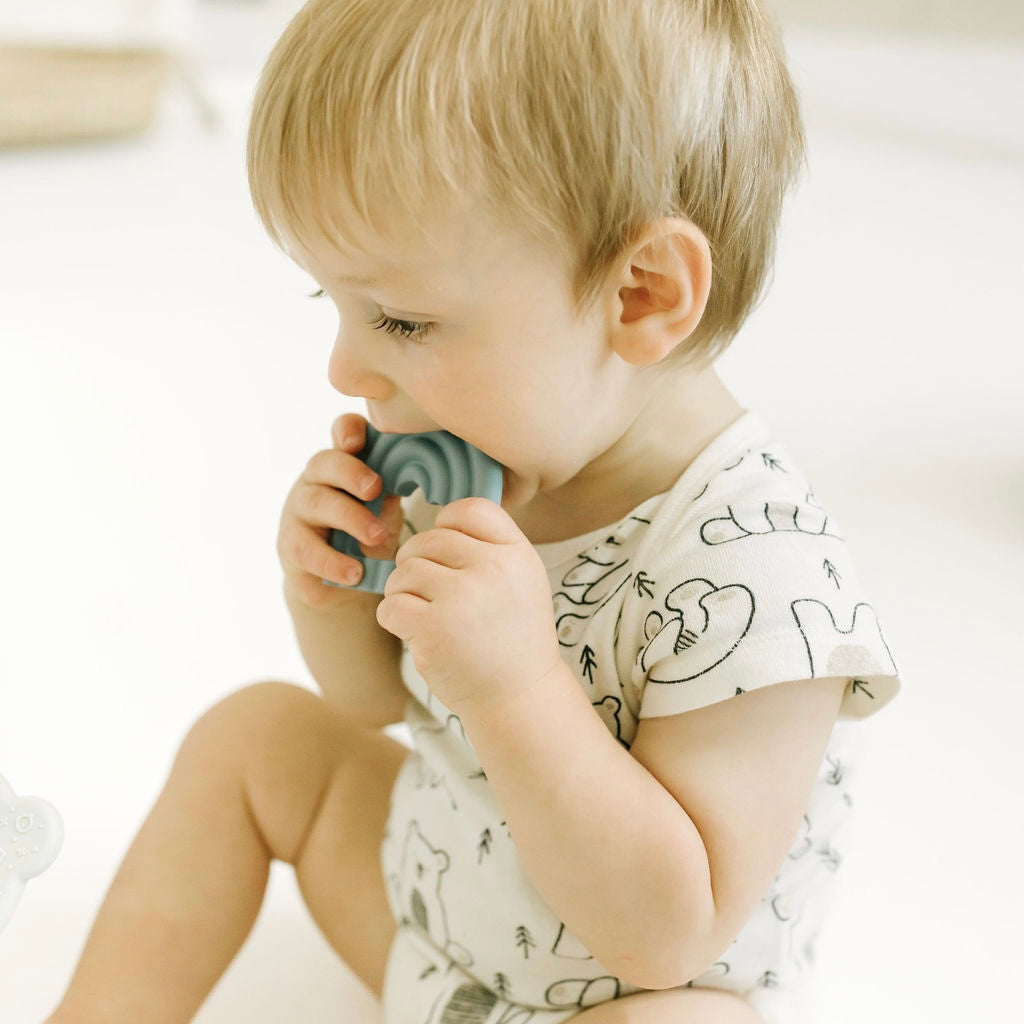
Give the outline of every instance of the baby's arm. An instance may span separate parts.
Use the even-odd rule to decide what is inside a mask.
[[[333,549],[328,540],[331,529],[341,529],[360,539],[372,555],[394,550],[402,516],[396,502],[386,501],[383,515],[388,531],[382,538],[369,532],[378,520],[361,502],[379,495],[381,479],[356,456],[365,443],[365,420],[353,414],[339,417],[332,426],[333,447],[314,455],[289,494],[282,515],[277,547],[285,576],[285,597],[304,659],[329,704],[367,724],[381,726],[401,719],[406,697],[399,673],[400,641],[379,627],[375,613],[381,596],[323,584],[324,579],[343,584],[357,581],[362,570],[358,561]]]
[[[433,693],[459,717],[497,797],[528,876],[557,915],[603,965],[625,981],[648,989],[684,985],[712,964],[736,936],[777,873],[797,832],[840,706],[845,679],[798,681],[766,687],[687,714],[642,721],[630,752],[610,734],[558,650],[546,573],[535,551],[505,512],[489,502],[470,500],[446,506],[433,529],[416,535],[400,549],[378,616],[384,626],[403,638]]]
[[[838,679],[792,682],[760,689],[687,714],[642,721],[629,754],[611,737],[568,668],[546,682],[543,715],[535,706],[505,706],[501,714],[461,719],[496,791],[527,872],[553,909],[604,965],[624,979],[648,989],[683,985],[711,965],[735,938],[776,875],[796,835],[836,717],[846,681]]]

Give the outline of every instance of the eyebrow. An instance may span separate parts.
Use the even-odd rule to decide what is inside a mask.
[[[342,283],[363,287],[377,287],[381,282],[375,278],[356,275],[336,275],[336,280]]]
[[[338,274],[332,275],[332,280],[342,284],[375,291],[381,291],[394,297],[397,293],[406,296],[410,288],[415,289],[422,284],[417,277],[407,268],[395,266],[385,268],[386,277],[375,277],[370,275],[352,274]],[[419,313],[415,315],[427,315]]]

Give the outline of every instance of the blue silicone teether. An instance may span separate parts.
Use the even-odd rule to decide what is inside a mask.
[[[384,434],[367,425],[365,445],[359,457],[383,479],[382,496],[365,504],[376,514],[380,513],[384,495],[391,494],[406,497],[421,487],[428,503],[442,505],[467,497],[484,497],[500,504],[502,492],[502,470],[498,463],[468,443],[443,430],[416,434]],[[395,567],[395,561],[371,559],[364,556],[356,539],[342,531],[334,530],[330,538],[331,547],[360,561],[364,566],[364,576],[352,589],[383,593],[386,580]]]
[[[60,815],[50,803],[37,797],[18,797],[4,778],[0,775],[0,931],[2,931],[13,914],[27,881],[45,871],[55,860],[63,842],[63,824]]]

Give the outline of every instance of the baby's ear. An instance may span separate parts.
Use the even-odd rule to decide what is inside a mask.
[[[709,243],[702,232],[691,222],[682,218],[662,218],[649,224],[625,255],[617,280],[612,283],[614,315],[610,324],[612,346],[621,359],[633,365],[646,366],[660,362],[693,333],[704,313],[711,285],[712,263]]]

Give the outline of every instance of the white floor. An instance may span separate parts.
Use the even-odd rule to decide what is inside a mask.
[[[272,249],[249,210],[243,167],[244,108],[266,40],[266,25],[246,26],[243,6],[202,24],[210,90],[224,114],[220,129],[206,133],[179,96],[171,95],[156,131],[144,138],[102,145],[0,154],[0,769],[17,791],[47,797],[63,812],[67,840],[55,866],[31,883],[0,941],[0,1021],[38,1024],[62,991],[98,902],[191,720],[218,697],[251,680],[275,676],[306,682],[280,598],[273,539],[282,496],[341,406],[323,374],[333,327],[328,307],[304,298],[309,283]],[[820,967],[831,1024],[1007,1019],[1024,946],[1018,717],[1024,713],[1021,581],[1024,577],[1024,263],[1019,242],[1024,232],[1024,49],[792,33],[789,47],[805,99],[811,145],[809,172],[786,221],[774,289],[723,365],[738,394],[777,423],[852,539],[907,685],[903,697],[869,726],[874,754],[860,792],[861,831]],[[249,943],[198,1019],[203,1024],[370,1023],[375,1013],[307,921],[288,872],[275,870],[265,911]]]

